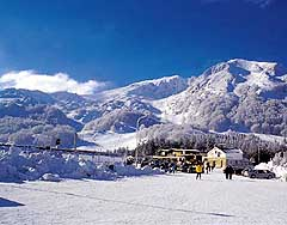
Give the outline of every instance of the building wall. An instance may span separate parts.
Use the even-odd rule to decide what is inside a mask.
[[[207,153],[207,159],[211,166],[212,166],[215,161],[215,164],[216,168],[222,168],[226,166],[226,160],[227,162],[226,155],[221,149],[220,149],[216,147],[214,148]]]
[[[209,158],[207,159],[210,165],[212,166],[215,161],[215,167],[218,168],[222,168],[226,167],[227,163],[227,162],[226,158]]]
[[[234,153],[226,153],[219,148],[217,147],[215,147],[207,153],[207,160],[209,161],[210,165],[213,165],[213,162],[215,162],[217,168],[223,168],[227,166],[228,161],[236,164],[238,160],[239,161],[242,161],[243,159],[243,152],[242,154]]]

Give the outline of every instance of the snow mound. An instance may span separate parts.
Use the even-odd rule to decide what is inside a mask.
[[[274,158],[267,164],[271,167],[270,168],[276,175],[278,177],[283,181],[287,182],[287,152],[279,152],[277,153],[276,153]]]
[[[62,180],[61,179],[58,174],[47,173],[45,174],[41,177],[41,180],[46,181],[54,182],[58,182]]]
[[[140,176],[148,174],[163,174],[161,173],[163,172],[158,169],[152,169],[151,167],[147,166],[146,166],[142,168],[137,168],[133,165],[129,165],[125,166],[124,167],[120,165],[116,165],[115,168],[116,171],[118,175],[119,176],[123,177],[128,176]]]
[[[254,170],[270,170],[270,168],[271,168],[269,164],[263,163],[261,163],[257,165],[254,167]]]
[[[283,175],[282,173],[281,180],[281,181],[286,182],[287,182],[287,173],[286,171]]]
[[[268,163],[261,163],[258,165],[254,167],[254,169],[259,170],[269,170],[275,173],[277,178],[280,178],[282,182],[287,182],[287,153],[283,153],[279,152],[280,153],[276,153],[274,158]]]
[[[271,168],[271,171],[275,173],[277,175],[275,176],[279,178],[283,181],[286,181],[287,183],[287,169],[286,167],[278,166],[274,166],[274,164]]]
[[[133,166],[128,166],[121,163],[110,164],[100,163],[96,163],[93,161],[79,156],[75,154],[62,154],[58,152],[51,152],[47,151],[39,152],[26,152],[17,148],[12,147],[8,150],[0,150],[0,181],[9,182],[17,182],[27,180],[31,181],[40,179],[40,180],[57,182],[64,178],[78,179],[87,178],[105,180],[113,180],[119,177],[150,175],[162,173],[157,170],[153,170],[149,167],[141,168],[136,168]]]

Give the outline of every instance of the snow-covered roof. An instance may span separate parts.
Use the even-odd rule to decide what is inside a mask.
[[[196,154],[201,152],[197,149],[184,149],[174,148],[170,148],[168,149],[159,149],[160,152],[167,152],[165,153],[174,152],[183,152],[185,154],[189,154],[191,153]]]
[[[233,159],[238,160],[243,159],[243,151],[241,149],[231,148],[216,147],[218,146],[214,147],[209,153],[211,155],[216,155],[218,150],[218,152],[223,152],[225,155],[227,159]]]
[[[238,149],[234,149],[236,148],[232,149],[220,149],[227,154],[237,154],[235,153],[239,154],[243,154],[242,150]]]

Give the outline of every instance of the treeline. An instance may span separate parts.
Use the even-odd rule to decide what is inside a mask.
[[[207,152],[215,146],[222,146],[228,148],[240,148],[244,153],[246,158],[250,159],[253,158],[256,163],[261,162],[267,162],[276,155],[274,153],[287,151],[287,143],[274,141],[274,142],[269,141],[265,141],[254,135],[249,135],[234,133],[229,134],[193,134],[186,138],[180,138],[179,140],[155,139],[149,140],[144,142],[139,145],[136,149],[140,157],[150,156],[156,154],[158,149],[178,148],[189,149],[197,149],[203,152]]]

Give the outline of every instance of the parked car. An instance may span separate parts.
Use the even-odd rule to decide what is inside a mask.
[[[241,172],[241,175],[248,177],[248,175],[249,177],[248,172],[253,170],[254,168],[254,166],[249,166],[245,167]]]
[[[247,175],[248,177],[253,178],[262,178],[271,179],[276,177],[275,173],[272,172],[268,170],[256,170],[252,169],[250,170],[246,170],[244,173],[245,177]]]

